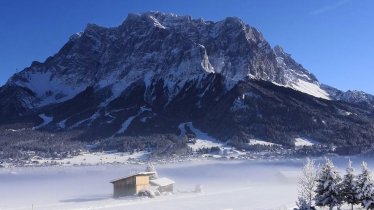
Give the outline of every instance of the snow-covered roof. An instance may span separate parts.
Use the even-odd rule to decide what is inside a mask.
[[[155,172],[140,172],[135,175],[152,175],[157,173]]]
[[[154,174],[157,172],[140,172],[136,174],[130,176],[124,177],[110,181],[110,183],[112,183],[125,179],[135,176],[142,176],[147,175],[149,176]]]
[[[164,177],[165,178],[153,179],[155,180],[150,180],[150,183],[157,186],[161,186],[161,187],[170,185],[175,183],[174,181]]]

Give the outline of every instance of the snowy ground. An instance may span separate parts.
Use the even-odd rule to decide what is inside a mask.
[[[317,144],[319,143],[303,138],[295,138],[295,142],[294,143],[296,147],[311,146],[315,145],[313,144]]]
[[[316,97],[325,99],[330,100],[330,96],[329,95],[325,90],[321,89],[319,85],[301,80],[299,79],[296,84],[291,84],[291,87],[296,90],[303,92]]]
[[[41,158],[35,157],[31,159],[31,163],[28,165],[59,165],[66,166],[87,165],[110,164],[120,164],[118,163],[124,164],[131,163],[143,160],[150,153],[144,152],[137,152],[130,154],[131,153],[109,152],[96,152],[90,153],[86,152],[79,155],[68,158],[61,159]]]
[[[193,140],[197,141],[193,144],[189,144],[189,147],[191,147],[193,151],[197,151],[197,150],[205,148],[210,148],[215,147],[224,148],[224,144],[220,142],[214,138],[203,132],[193,126],[192,122],[188,122],[186,123],[182,123],[178,126],[181,132],[181,135],[183,135],[187,132],[186,131],[184,127],[186,124],[196,136],[197,137]]]
[[[179,163],[170,163],[156,166],[160,176],[169,178],[175,181],[175,194],[158,197],[154,199],[146,198],[134,198],[112,199],[112,186],[108,181],[141,171],[146,165],[116,165],[53,167],[21,168],[6,168],[0,169],[0,210],[24,210],[28,209],[43,210],[90,210],[97,209],[120,210],[137,210],[144,209],[167,210],[211,210],[218,210],[231,209],[235,210],[248,209],[290,209],[294,204],[297,192],[297,180],[303,161],[297,160],[262,161],[258,160],[248,161],[199,161]],[[201,184],[204,188],[202,193],[191,193],[197,184]],[[347,159],[339,158],[338,166],[343,169]],[[362,161],[353,159],[355,166]],[[369,162],[369,166],[373,166],[374,161]]]
[[[252,138],[248,144],[251,145],[257,145],[272,146],[277,145],[277,144],[261,140],[253,139]]]

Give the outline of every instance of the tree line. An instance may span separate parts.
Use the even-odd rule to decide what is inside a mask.
[[[321,166],[317,166],[313,160],[308,159],[302,171],[302,175],[299,179],[299,186],[298,199],[296,203],[297,207],[295,210],[314,210],[318,207],[327,207],[331,210],[335,208],[340,209],[345,204],[350,205],[352,210],[359,205],[366,209],[374,209],[374,181],[366,162],[361,163],[361,171],[359,174],[355,174],[355,170],[352,166],[350,159],[343,178],[336,169],[333,163],[330,159],[326,159],[325,163]]]

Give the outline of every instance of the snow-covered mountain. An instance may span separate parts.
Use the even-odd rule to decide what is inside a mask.
[[[279,46],[274,46],[274,50],[276,57],[278,67],[281,71],[283,76],[283,85],[308,94],[317,97],[327,99],[331,99],[330,94],[326,91],[320,87],[320,84],[316,77],[305,69],[304,69],[302,65],[296,62],[289,54],[285,53],[283,49]],[[275,80],[271,82],[276,82]]]
[[[354,90],[342,91],[327,85],[323,84],[322,83],[321,88],[324,90],[329,93],[329,94],[333,99],[343,101],[354,104],[359,105],[361,105],[365,107],[369,106],[370,107],[374,107],[374,96],[370,94],[366,93],[362,91]]]
[[[53,131],[84,130],[83,140],[131,135],[143,135],[172,133],[179,134],[178,124],[192,122],[222,141],[244,142],[253,137],[260,137],[270,141],[285,144],[291,144],[294,137],[303,136],[314,138],[322,142],[350,141],[343,138],[350,135],[356,137],[356,141],[372,141],[374,134],[372,111],[340,103],[336,99],[353,102],[349,93],[341,94],[320,84],[315,76],[307,71],[279,46],[272,48],[259,31],[248,25],[238,18],[232,17],[216,22],[157,12],[149,12],[141,14],[129,14],[125,21],[117,27],[107,28],[90,23],[84,31],[73,35],[58,53],[50,57],[43,63],[35,62],[29,67],[11,77],[0,90],[0,121],[4,124],[23,122],[33,122],[34,129]],[[350,112],[356,115],[348,116],[340,114]]]
[[[65,46],[55,55],[47,59],[45,63],[34,62],[32,66],[17,74],[8,81],[7,85],[27,88],[33,92],[35,96],[24,101],[28,108],[39,107],[68,100],[82,91],[89,86],[100,88],[111,86],[113,94],[117,95],[130,84],[138,80],[144,80],[148,88],[152,81],[167,78],[167,86],[170,97],[175,96],[186,81],[203,76],[209,73],[219,73],[231,80],[238,81],[248,76],[254,78],[269,81],[324,98],[328,98],[328,94],[319,88],[319,84],[316,78],[295,61],[278,46],[272,49],[270,45],[256,29],[247,25],[241,20],[237,18],[230,18],[217,22],[205,21],[201,19],[195,20],[188,16],[179,16],[155,12],[150,12],[139,15],[131,13],[121,26],[113,28],[104,28],[90,23],[84,31],[73,35]]]

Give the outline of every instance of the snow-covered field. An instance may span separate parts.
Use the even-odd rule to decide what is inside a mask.
[[[130,154],[131,153],[109,152],[95,152],[91,153],[85,152],[79,155],[68,158],[62,159],[40,158],[35,158],[35,157],[31,159],[31,163],[28,165],[53,165],[70,166],[85,165],[85,166],[89,165],[110,164],[126,164],[140,161],[144,159],[149,153],[145,152],[137,152]]]
[[[272,146],[277,145],[277,144],[261,140],[253,139],[252,138],[248,144],[251,145],[259,145]]]
[[[162,196],[154,198],[130,198],[112,199],[112,186],[109,182],[114,179],[144,170],[145,165],[112,165],[63,167],[7,168],[0,169],[0,210],[27,210],[31,209],[38,210],[91,210],[95,209],[124,210],[156,209],[161,210],[195,210],[218,210],[231,209],[235,210],[246,209],[289,209],[294,206],[297,194],[297,178],[303,163],[303,160],[287,160],[269,161],[261,160],[231,161],[206,160],[192,162],[160,164],[155,165],[160,176],[169,178],[175,181],[175,194]],[[340,158],[337,165],[343,170],[347,158]],[[192,193],[198,183],[204,188],[202,193]],[[360,161],[355,159],[356,166]]]
[[[308,146],[312,146],[318,143],[304,138],[296,138],[295,141],[295,146],[298,147]]]
[[[195,141],[197,141],[193,144],[189,144],[190,147],[195,151],[200,150],[198,149],[217,147],[223,147],[224,145],[212,137],[205,133],[199,130],[193,126],[192,122],[187,122],[189,123],[183,123],[178,126],[181,131],[181,135],[183,135],[187,132],[186,131],[184,127],[186,124],[196,136]]]

